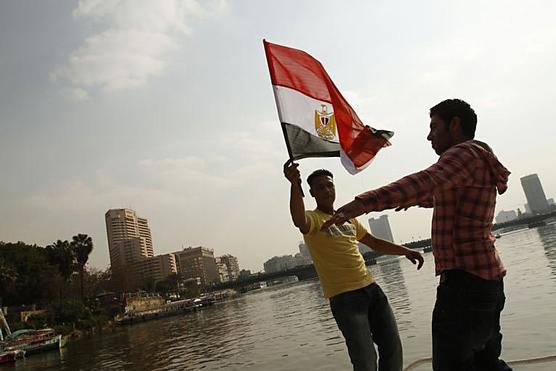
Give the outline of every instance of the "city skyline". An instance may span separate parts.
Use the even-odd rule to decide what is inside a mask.
[[[333,171],[337,194],[336,207],[350,201],[356,195],[432,165],[437,158],[426,139],[429,124],[428,109],[443,99],[457,97],[468,101],[478,114],[477,139],[487,142],[511,173],[508,192],[498,198],[496,211],[522,209],[525,199],[519,178],[532,173],[540,175],[547,198],[556,193],[556,173],[552,172],[556,126],[550,123],[556,112],[556,74],[553,67],[556,56],[556,24],[552,21],[556,3],[546,0],[529,5],[503,2],[381,3],[355,1],[347,5],[333,1],[279,2],[183,1],[45,2],[22,1],[0,3],[0,166],[4,178],[0,185],[0,239],[46,245],[82,232],[92,237],[95,247],[89,259],[91,267],[106,268],[110,261],[103,214],[110,208],[129,208],[148,218],[157,255],[171,253],[185,246],[204,246],[236,256],[244,269],[259,271],[269,257],[296,253],[300,234],[292,225],[288,209],[289,186],[281,171],[287,158],[261,39],[304,50],[319,60],[365,125],[394,131],[390,147],[382,149],[369,167],[355,177],[346,173],[337,158],[300,160],[303,180],[317,167]],[[430,235],[431,210],[412,208],[405,212],[386,212],[398,243]],[[307,209],[316,207],[304,181]],[[363,225],[376,213],[359,218]],[[276,19],[288,20],[287,27]]]

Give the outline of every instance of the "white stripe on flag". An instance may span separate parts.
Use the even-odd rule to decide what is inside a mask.
[[[328,113],[333,113],[333,106],[328,102],[317,100],[290,88],[273,85],[279,117],[281,122],[297,126],[316,137],[319,137],[316,131],[315,122],[315,111],[322,111],[324,104]],[[328,140],[331,142],[339,143],[338,134],[336,129],[334,139]]]

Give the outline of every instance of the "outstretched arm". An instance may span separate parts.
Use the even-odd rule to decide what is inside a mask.
[[[300,173],[298,169],[299,164],[294,163],[290,160],[288,160],[283,167],[285,177],[290,183],[290,212],[292,219],[294,225],[299,229],[301,233],[305,234],[309,232],[311,226],[310,219],[307,218],[305,214],[305,208],[302,194],[301,193],[301,180]]]
[[[434,194],[441,191],[467,185],[471,180],[476,161],[476,154],[466,145],[456,145],[448,150],[442,155],[437,163],[422,171],[407,176],[386,186],[356,196],[355,200],[342,207],[326,222],[320,227],[324,230],[333,224],[340,225],[348,219],[373,211],[380,211],[388,209],[404,209],[417,204],[421,205],[421,199],[424,206],[430,206]]]
[[[421,254],[417,251],[392,243],[388,241],[377,238],[372,235],[367,233],[360,241],[375,251],[387,255],[402,255],[409,259],[413,264],[417,264],[417,268],[418,270],[423,266],[424,260]]]

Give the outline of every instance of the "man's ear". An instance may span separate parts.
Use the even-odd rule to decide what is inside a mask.
[[[462,133],[461,119],[457,116],[455,116],[451,119],[450,123],[449,128],[450,133],[453,135],[457,133]]]

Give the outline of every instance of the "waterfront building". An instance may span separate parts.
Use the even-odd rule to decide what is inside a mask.
[[[189,247],[175,253],[178,272],[183,280],[192,279],[197,279],[200,285],[205,286],[211,285],[219,282],[219,275],[213,250],[202,246],[196,247]]]
[[[532,214],[541,214],[549,211],[549,205],[547,200],[539,178],[537,174],[532,174],[522,177],[520,180],[527,200],[528,206]]]
[[[239,276],[240,270],[238,261],[237,257],[228,254],[220,256],[220,260],[224,265],[226,267],[227,273],[229,280],[236,280]]]
[[[500,211],[496,217],[495,220],[497,224],[504,223],[514,220],[518,218],[518,215],[515,210],[512,210],[508,211]]]
[[[221,257],[215,257],[215,260],[219,276],[219,282],[221,282],[221,283],[230,281],[230,280],[228,272],[228,268],[224,262],[222,261]]]
[[[170,254],[156,255],[156,256],[138,260],[139,261],[134,262],[133,267],[137,276],[138,282],[143,282],[146,280],[152,280],[156,285],[156,283],[164,280],[173,274],[177,274],[177,267],[175,255],[171,253]]]
[[[283,271],[293,268],[297,266],[295,257],[291,255],[284,255],[282,256],[275,256],[265,262],[263,266],[266,273],[271,273]]]
[[[301,266],[313,264],[313,263],[310,257],[303,256],[301,253],[297,253],[294,257],[295,266]]]
[[[130,209],[123,208],[121,209],[111,209],[106,212],[105,216],[110,262],[114,280],[120,290],[126,291],[135,289],[137,285],[135,279],[138,272],[135,270],[136,262],[151,258],[154,256],[152,240],[151,234],[147,219],[143,218],[137,216],[135,211]]]
[[[312,258],[308,249],[305,243],[304,242],[300,242],[299,245],[299,252],[301,255],[302,256],[306,258],[312,263]]]
[[[238,280],[245,279],[246,279],[250,277],[252,273],[250,272],[252,271],[248,270],[242,269],[239,274]]]
[[[388,215],[382,215],[377,218],[370,218],[368,222],[371,232],[375,237],[392,242],[394,242],[392,233],[388,219]]]

